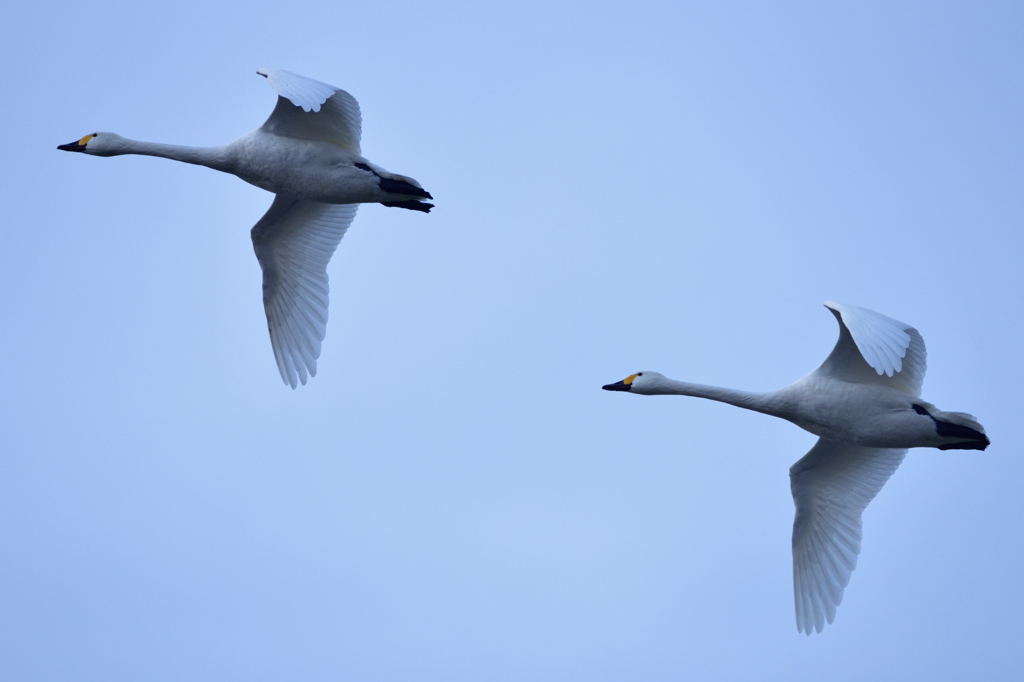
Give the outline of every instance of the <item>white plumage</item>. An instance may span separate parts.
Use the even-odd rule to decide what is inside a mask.
[[[282,377],[294,388],[297,379],[305,384],[308,373],[314,376],[328,317],[329,290],[326,266],[355,216],[358,204],[327,204],[277,195],[269,211],[252,230],[254,249],[263,271],[264,305],[276,361]]]
[[[293,388],[315,375],[328,317],[329,290],[326,266],[355,215],[358,203],[377,203],[428,213],[432,205],[421,200],[432,198],[414,179],[385,171],[360,155],[361,117],[357,100],[341,89],[283,70],[261,69],[256,72],[266,78],[279,96],[274,112],[260,128],[222,147],[199,148],[135,141],[107,132],[95,133],[58,148],[98,156],[133,154],[156,156],[201,165],[235,175],[276,195],[271,207],[252,230],[253,247],[263,271],[264,303],[273,350],[283,380]]]
[[[861,514],[902,462],[908,450],[897,448],[870,448],[838,443],[820,438],[816,445],[790,469],[791,489],[796,509],[792,538],[795,606],[798,630],[811,634],[812,628],[820,633],[826,621],[831,624],[858,559],[862,531]]]
[[[840,337],[831,354],[817,370],[782,390],[758,394],[671,380],[656,372],[642,372],[602,388],[648,395],[669,394],[703,397],[783,418],[821,437],[815,446],[790,469],[791,485],[796,511],[793,532],[794,589],[797,628],[809,634],[832,622],[860,553],[862,512],[900,465],[909,447],[983,450],[990,444],[982,426],[969,414],[944,412],[919,398],[926,368],[926,349],[921,335],[911,326],[864,308],[832,302],[825,303],[839,321]]]
[[[322,105],[340,90],[333,86],[298,75],[286,70],[270,69],[258,69],[256,73],[265,77],[278,95],[291,101],[293,105],[301,107],[304,112],[319,112]],[[357,119],[359,114],[357,106],[354,99],[346,94],[346,99],[354,106]],[[358,124],[356,128],[358,138]]]

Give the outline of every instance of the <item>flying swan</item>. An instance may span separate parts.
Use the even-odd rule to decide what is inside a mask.
[[[136,141],[108,132],[95,132],[57,149],[98,156],[149,155],[200,165],[231,174],[276,195],[270,208],[251,230],[254,249],[263,273],[263,298],[273,350],[282,379],[293,388],[314,376],[328,317],[328,262],[353,219],[359,203],[380,203],[386,206],[428,212],[434,206],[421,200],[433,198],[414,179],[389,172],[365,159],[360,152],[361,118],[358,104],[349,92],[284,70],[261,69],[256,72],[266,78],[279,96],[274,110],[263,126],[221,147],[200,148]]]
[[[794,589],[797,628],[809,635],[832,622],[860,552],[861,514],[901,463],[909,447],[984,450],[990,442],[981,426],[971,414],[942,411],[919,398],[926,369],[926,345],[917,330],[903,323],[867,309],[829,301],[825,303],[839,321],[840,337],[831,354],[818,369],[786,388],[769,393],[753,393],[675,381],[655,372],[641,371],[603,389],[649,395],[671,394],[706,398],[785,419],[820,437],[812,449],[790,468],[791,489],[796,508],[793,532]]]

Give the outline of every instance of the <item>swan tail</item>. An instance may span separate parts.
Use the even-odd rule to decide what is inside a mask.
[[[961,449],[974,450],[985,450],[990,443],[983,427],[973,415],[959,412],[946,412],[936,409],[928,410],[916,404],[913,408],[920,414],[924,414],[930,417],[934,422],[938,435],[943,438],[956,439],[952,442],[946,442],[936,447],[941,450]]]
[[[985,433],[982,425],[971,414],[955,412],[946,412],[935,418],[938,435],[963,439],[958,442],[940,446],[939,450],[959,449],[984,450],[989,446],[990,440]]]
[[[391,173],[380,167],[369,163],[356,163],[354,167],[373,173],[379,180],[379,187],[383,192],[429,199],[433,198],[430,193],[423,189],[417,181],[409,177]]]
[[[414,200],[406,200],[404,201],[387,201],[381,202],[383,206],[401,208],[429,213],[434,206],[433,204]]]
[[[430,193],[400,177],[390,177],[380,176],[380,180],[379,185],[381,190],[389,193],[419,197],[426,199],[432,199]]]

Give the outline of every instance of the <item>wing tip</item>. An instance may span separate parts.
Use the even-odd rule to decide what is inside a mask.
[[[257,74],[267,78],[271,86],[279,96],[283,97],[306,112],[319,112],[323,104],[340,90],[335,86],[282,69],[259,68]]]
[[[865,362],[880,376],[891,378],[903,371],[903,361],[907,358],[916,333],[919,339],[921,335],[912,326],[873,310],[859,306],[828,300],[822,304],[833,313],[839,322],[850,334],[854,343]],[[871,336],[881,336],[872,342]],[[877,333],[881,329],[881,335]]]

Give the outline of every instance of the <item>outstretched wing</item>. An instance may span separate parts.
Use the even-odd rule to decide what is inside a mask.
[[[923,339],[917,330],[906,324],[865,308],[828,301],[824,305],[831,310],[840,324],[840,337],[832,352],[817,371],[853,383],[876,383],[890,386],[916,397],[920,395],[926,369],[927,353]]]
[[[263,126],[265,130],[277,135],[299,139],[331,142],[360,155],[361,117],[358,103],[350,94],[336,87],[283,70],[269,69],[259,69],[257,73],[266,77],[279,96],[276,107]]]
[[[811,634],[812,630],[821,631],[826,621],[831,624],[856,564],[860,550],[862,513],[902,462],[907,449],[881,449],[846,445],[820,438],[816,445],[790,469],[791,485],[796,511],[793,532],[793,562],[796,617],[798,630]]]
[[[327,204],[277,195],[271,207],[251,231],[254,249],[263,272],[263,298],[273,350],[282,379],[293,388],[316,374],[316,361],[319,356],[328,318],[329,288],[326,266],[356,214],[358,204]]]

